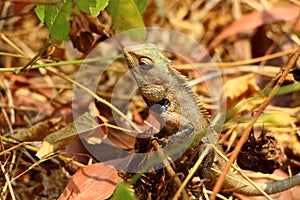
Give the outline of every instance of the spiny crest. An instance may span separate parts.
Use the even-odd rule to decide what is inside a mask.
[[[182,75],[177,69],[172,66],[169,65],[170,72],[176,77],[180,84],[182,84],[186,90],[189,94],[189,95],[198,105],[200,111],[208,121],[209,124],[210,122],[210,115],[206,109],[201,102],[200,98],[196,96],[194,92],[192,90],[191,86],[190,86],[186,77],[187,76]]]
[[[169,65],[169,67],[170,71],[182,86],[184,86],[184,87],[189,94],[190,97],[194,99],[193,100],[197,101],[196,96],[192,90],[191,86],[190,86],[186,77],[187,76],[182,75],[178,70],[173,67],[174,66]]]
[[[200,111],[203,115],[205,119],[206,119],[209,124],[210,122],[210,117],[211,117],[209,113],[206,108],[205,108],[201,102],[200,98],[198,97],[196,97],[196,101],[198,105]]]

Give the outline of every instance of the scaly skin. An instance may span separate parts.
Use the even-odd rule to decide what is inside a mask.
[[[160,122],[163,128],[160,132],[160,137],[167,137],[169,142],[176,142],[182,143],[187,140],[193,140],[195,136],[197,140],[190,144],[192,148],[211,142],[205,135],[209,126],[209,118],[202,106],[198,103],[196,95],[192,91],[185,77],[173,67],[170,65],[171,61],[164,56],[154,44],[143,44],[124,48],[124,53],[128,66],[138,85],[141,94],[148,107],[152,109],[154,115]],[[261,193],[241,176],[230,171],[223,184],[223,189],[235,189],[231,191],[251,196],[261,195]],[[219,174],[210,169],[213,167],[218,171],[222,171],[226,164],[224,160],[214,152],[210,152],[204,162],[205,169],[199,169],[201,173],[205,173],[203,177],[210,179],[210,183],[215,183]],[[300,173],[291,178],[276,182],[259,184],[257,185],[269,194],[277,193],[288,189],[296,185],[300,184]]]
[[[195,132],[204,134],[204,130],[209,126],[208,116],[200,109],[195,95],[189,86],[185,77],[183,76],[176,70],[169,65],[171,61],[161,54],[154,45],[148,44],[143,44],[145,45],[124,48],[125,56],[129,67],[138,85],[139,90],[148,106],[150,108],[156,105],[161,106],[161,110],[153,109],[153,113],[161,122],[164,126],[165,133],[167,136],[177,134],[179,135],[183,133],[177,133],[178,129],[182,128],[183,131],[188,130],[187,137],[193,137]]]

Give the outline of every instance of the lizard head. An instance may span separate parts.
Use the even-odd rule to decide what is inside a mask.
[[[142,93],[146,93],[146,91],[149,91],[149,87],[163,87],[163,85],[167,84],[168,78],[168,66],[171,61],[162,54],[154,44],[143,44],[139,45],[131,46],[124,48],[124,54],[129,68],[136,81],[139,86],[140,90],[146,90]]]
[[[143,44],[125,47],[124,50],[124,54],[126,58],[128,65],[130,69],[139,66],[144,65],[149,66],[154,63],[158,63],[169,64],[171,61],[162,54],[158,49],[156,45],[147,43],[149,44]]]
[[[142,44],[140,45],[130,46],[124,48],[124,53],[128,67],[129,67],[130,71],[137,83],[140,91],[143,97],[149,101],[154,102],[160,101],[161,99],[165,97],[166,87],[168,83],[168,66],[171,61],[162,54],[154,44]]]

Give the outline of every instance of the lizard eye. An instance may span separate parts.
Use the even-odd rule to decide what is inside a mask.
[[[146,57],[143,57],[139,58],[139,65],[143,68],[147,70],[152,68],[153,64],[153,62],[150,58]]]

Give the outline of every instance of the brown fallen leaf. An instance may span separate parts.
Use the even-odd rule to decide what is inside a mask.
[[[246,75],[232,79],[226,82],[224,86],[224,90],[226,95],[227,104],[227,108],[228,110],[235,106],[242,101],[242,100],[250,97],[256,93],[258,93],[260,90],[258,86],[256,84],[255,78],[253,74],[248,74],[250,75]]]
[[[282,21],[290,21],[295,20],[298,16],[300,11],[300,7],[298,6],[288,5],[284,5],[286,6],[274,7],[267,10],[257,11],[245,15],[238,20],[233,22],[232,24],[227,27],[217,35],[209,45],[207,50],[211,50],[215,47],[225,39],[231,36],[235,35],[239,33],[246,33],[253,30],[258,27],[264,24]]]
[[[80,116],[73,122],[69,124],[63,128],[55,132],[50,134],[44,138],[41,146],[36,155],[38,158],[42,158],[56,151],[64,149],[68,144],[74,140],[79,138],[78,134],[85,133],[89,134],[90,133],[95,131],[99,126],[98,124],[90,114],[86,112]]]
[[[97,163],[95,164],[89,165],[82,168],[78,171],[76,173],[72,178],[68,184],[64,191],[59,198],[59,200],[72,200],[77,199],[84,200],[95,199],[93,200],[100,199],[106,199],[110,197],[114,191],[117,184],[122,179],[118,175],[118,171],[113,168],[105,165],[101,163]]]
[[[23,128],[18,130],[15,134],[11,135],[12,138],[17,140],[20,141],[39,141],[41,140],[46,136],[66,126],[66,122],[64,117],[61,117],[57,118],[52,118],[52,119],[40,122],[28,128]]]

